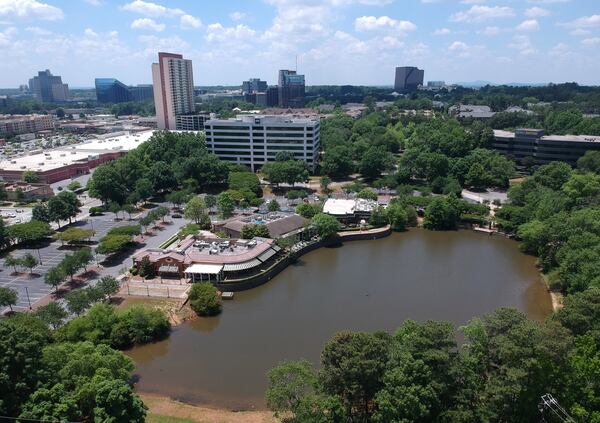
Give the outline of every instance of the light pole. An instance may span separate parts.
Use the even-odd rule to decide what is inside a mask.
[[[42,265],[43,265],[42,259],[40,251],[40,250],[39,246],[37,249],[39,260],[39,264]]]

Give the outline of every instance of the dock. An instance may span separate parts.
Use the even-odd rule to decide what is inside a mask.
[[[476,227],[475,226],[474,231],[479,232],[486,233],[490,235],[491,235],[497,231],[493,229],[484,228],[480,227]]]
[[[224,300],[232,300],[234,297],[234,292],[222,292],[221,297]]]

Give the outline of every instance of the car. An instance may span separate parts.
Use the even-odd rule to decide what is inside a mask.
[[[172,216],[172,218],[182,218],[182,215],[178,213],[174,213]]]

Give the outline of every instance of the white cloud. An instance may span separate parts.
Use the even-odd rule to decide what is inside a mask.
[[[87,37],[98,37],[98,33],[97,33],[93,30],[90,28],[86,28],[84,31],[84,35]]]
[[[413,31],[417,28],[415,24],[409,21],[403,20],[396,20],[386,16],[374,17],[376,16],[363,16],[355,19],[355,30],[360,31],[392,30],[403,33],[409,31]]]
[[[0,17],[17,18],[29,18],[54,21],[52,20],[60,20],[64,18],[64,13],[60,8],[34,0],[0,0]]]
[[[527,56],[536,54],[537,50],[533,46],[528,36],[522,35],[515,35],[512,40],[508,47],[518,50],[521,55]]]
[[[573,28],[591,28],[600,27],[600,15],[593,15],[589,16],[585,16],[569,22],[565,23],[561,23],[562,26]]]
[[[158,23],[150,18],[138,18],[131,23],[131,28],[139,30],[149,30],[157,32],[161,32],[165,29],[166,25]]]
[[[186,52],[186,56],[192,54],[190,45],[184,40],[177,36],[173,36],[162,38],[158,37],[155,35],[143,35],[138,37],[139,42],[144,45],[143,49],[135,54],[136,57],[150,58],[154,58],[159,51]]]
[[[433,33],[433,35],[439,36],[452,34],[451,33],[451,30],[447,28],[439,28],[441,29],[436,29]]]
[[[238,21],[243,20],[246,16],[246,14],[244,12],[236,11],[229,14],[230,19],[234,21]]]
[[[499,27],[495,26],[487,26],[482,30],[478,32],[480,33],[487,36],[495,36],[501,33],[502,31]]]
[[[199,28],[203,25],[202,24],[201,20],[191,15],[187,14],[180,16],[180,25],[182,29],[194,29]]]
[[[529,3],[536,4],[547,4],[566,3],[570,1],[571,0],[528,0]]]
[[[600,45],[600,37],[594,37],[590,38],[587,38],[582,40],[581,43],[586,46],[593,46]]]
[[[458,12],[450,16],[450,21],[457,22],[481,22],[487,20],[514,16],[515,14],[512,8],[504,6],[484,6],[474,5],[469,10]]]
[[[468,49],[468,45],[466,43],[459,41],[454,41],[448,48],[448,50],[453,51],[463,51]]]
[[[101,0],[83,0],[84,2],[89,4],[93,6],[99,6],[103,4],[103,1]]]
[[[591,31],[579,28],[577,28],[570,32],[570,35],[575,36],[587,36],[591,34]]]
[[[123,10],[143,15],[144,16],[157,18],[158,17],[170,17],[184,15],[185,13],[184,11],[178,8],[168,8],[159,4],[145,1],[141,0],[136,0],[121,6]]]
[[[535,18],[538,17],[544,17],[548,16],[552,13],[546,9],[539,7],[535,6],[530,8],[526,9],[524,15],[527,17]]]
[[[534,31],[538,31],[540,27],[538,21],[534,19],[530,19],[532,20],[526,20],[520,23],[516,28],[517,31],[528,32]]]
[[[233,27],[226,27],[219,23],[216,23],[208,25],[206,37],[207,41],[212,42],[233,42],[253,39],[257,32],[243,24],[239,24]]]
[[[43,28],[37,27],[33,26],[35,27],[29,27],[25,28],[26,31],[36,35],[48,35],[52,32]]]

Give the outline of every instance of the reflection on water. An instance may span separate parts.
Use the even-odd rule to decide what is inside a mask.
[[[442,232],[414,230],[379,240],[348,243],[341,248],[326,248],[311,252],[265,285],[252,290],[235,294],[235,299],[224,303],[223,313],[218,317],[201,319],[179,326],[167,340],[133,349],[127,353],[136,361],[140,379],[137,388],[141,391],[163,394],[184,401],[213,404],[238,409],[263,408],[267,371],[283,359],[306,358],[318,364],[321,346],[337,331],[346,329],[355,331],[394,330],[406,319],[422,321],[430,319],[448,320],[459,326],[472,318],[503,306],[515,307],[524,311],[532,318],[541,319],[551,312],[551,301],[535,267],[535,258],[519,253],[517,243],[501,237],[493,237],[468,231]]]

